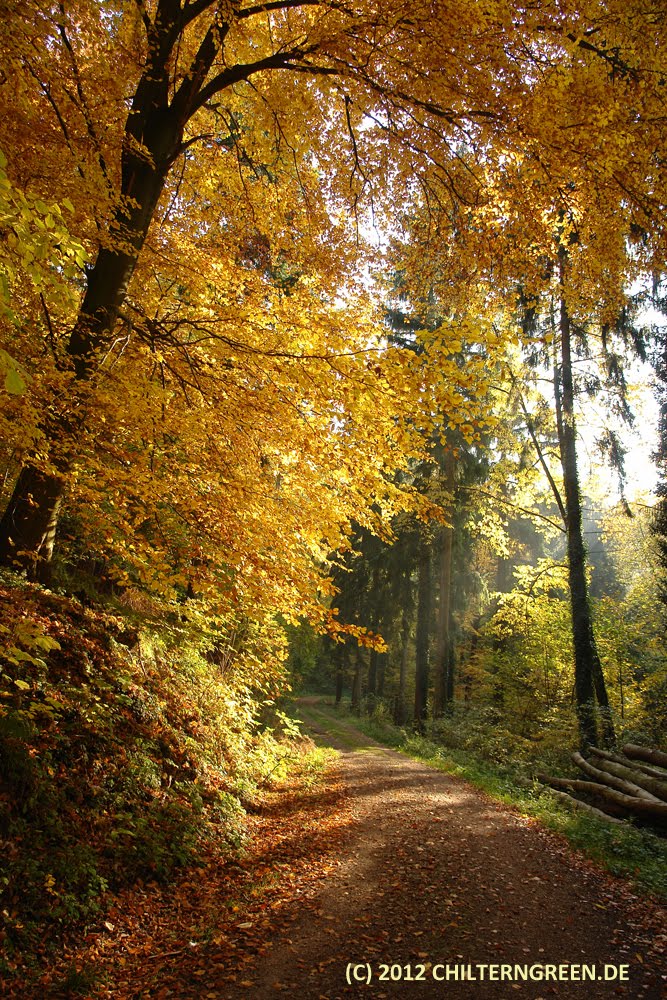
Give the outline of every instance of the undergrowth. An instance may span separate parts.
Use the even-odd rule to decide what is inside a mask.
[[[188,623],[184,614],[163,622],[86,606],[3,573],[0,582],[0,976],[14,972],[18,962],[56,946],[68,932],[99,927],[111,894],[138,882],[169,880],[177,869],[194,862],[209,842],[231,856],[243,847],[246,810],[257,808],[265,789],[283,778],[297,757],[306,783],[322,763],[314,759],[306,765],[294,749],[298,733],[284,716],[288,733],[266,700],[237,680],[228,660],[202,632],[200,622]],[[256,708],[264,699],[260,719]]]

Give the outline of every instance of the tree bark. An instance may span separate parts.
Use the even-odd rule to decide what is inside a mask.
[[[367,679],[366,712],[370,715],[372,715],[375,707],[377,687],[378,653],[376,649],[370,649],[369,664]]]
[[[335,689],[335,705],[337,708],[341,704],[344,687],[344,677],[341,664],[339,663],[336,668]]]
[[[386,670],[388,658],[388,654],[384,652],[382,653],[378,653],[377,660],[377,695],[378,699],[384,698],[385,688]]]
[[[394,723],[399,726],[404,725],[407,719],[407,700],[406,696],[407,688],[407,670],[409,650],[410,619],[404,606],[402,621],[401,638],[401,652],[399,670],[399,681],[394,710]]]
[[[552,788],[551,793],[552,795],[569,807],[600,819],[616,824],[628,826],[627,821],[618,817],[609,815],[603,811],[592,806],[572,796],[565,792],[556,790]]]
[[[102,247],[88,276],[86,289],[77,320],[68,339],[67,352],[79,386],[88,382],[99,365],[101,352],[107,348],[171,164],[178,151],[184,123],[178,128],[165,113],[158,116],[153,108],[133,112],[143,124],[129,116],[126,126],[126,145],[123,152],[121,197],[108,233],[113,248]],[[27,463],[20,472],[11,497],[0,523],[0,564],[19,565],[32,577],[44,577],[53,552],[59,514],[71,467],[76,457],[78,433],[84,419],[83,395],[79,389],[76,408],[68,412],[66,405],[43,426],[47,438],[62,454],[58,473],[46,472],[35,464]],[[128,153],[128,137],[140,127],[138,142],[143,142],[149,153],[140,155],[133,145]]]
[[[634,782],[632,772],[625,768],[621,771],[615,772],[608,768],[609,773],[591,764],[579,753],[573,753],[572,758],[579,768],[597,781],[624,793],[651,801],[660,801],[657,797]]]
[[[362,658],[361,646],[357,646],[355,661],[355,670],[353,680],[351,699],[351,709],[353,713],[359,715],[361,712],[362,686],[363,656]]]
[[[335,673],[335,704],[337,708],[342,700],[346,674],[347,658],[347,651],[344,643],[336,644],[334,651]]]
[[[663,823],[667,822],[667,803],[659,802],[652,802],[624,794],[605,785],[594,782],[575,779],[557,778],[542,774],[537,774],[538,779],[546,784],[559,789],[567,789],[587,793],[637,816],[648,817],[657,822]]]
[[[625,744],[622,748],[624,754],[628,757],[648,762],[667,769],[667,753],[655,749],[647,748],[632,744]]]
[[[607,755],[603,756],[600,753],[600,768],[612,775],[638,786],[645,791],[646,795],[636,792],[640,797],[648,797],[662,801],[667,803],[667,780],[660,780],[618,762],[609,759]],[[594,747],[592,753],[598,754]]]
[[[0,564],[26,569],[30,577],[44,583],[49,583],[49,565],[53,551],[58,519],[66,484],[65,477],[46,474],[34,466],[26,465],[21,469],[12,496],[0,522]]]
[[[181,151],[185,126],[202,102],[202,88],[231,24],[217,18],[206,33],[186,76],[176,88],[171,79],[172,54],[188,22],[178,0],[167,0],[159,5],[158,18],[148,26],[148,56],[125,124],[120,166],[121,184],[114,214],[88,275],[82,303],[66,348],[75,376],[75,396],[56,408],[56,413],[42,427],[47,441],[59,449],[58,473],[49,472],[28,460],[18,477],[10,500],[0,524],[0,564],[20,566],[32,576],[42,575],[52,555],[58,520],[67,481],[77,454],[77,435],[85,418],[80,404],[85,395],[81,390],[97,369],[108,347],[171,166]],[[215,79],[220,82],[213,92],[246,78],[263,62],[242,67],[231,67]],[[276,56],[279,65],[287,65],[291,56],[287,53]]]
[[[448,678],[450,666],[451,641],[450,628],[451,600],[451,578],[453,539],[453,526],[450,524],[442,528],[441,537],[439,575],[439,597],[437,651],[436,658],[434,684],[433,717],[437,718],[443,715],[447,705],[449,690]],[[451,497],[455,484],[455,459],[452,451],[447,451],[445,458],[445,487]],[[453,515],[453,504],[451,504],[449,513],[450,521]]]
[[[614,729],[604,678],[594,635],[586,575],[586,558],[583,537],[580,487],[577,461],[572,360],[571,324],[564,296],[565,251],[561,255],[560,342],[560,365],[556,365],[554,375],[555,402],[565,498],[568,568],[575,665],[575,695],[581,747],[598,742],[595,702],[596,696],[602,716],[604,741],[608,746],[614,743]]]
[[[418,571],[417,618],[416,639],[416,664],[415,687],[414,718],[415,723],[420,730],[424,729],[427,716],[429,678],[429,652],[431,605],[431,548],[423,537],[420,542],[420,551]]]

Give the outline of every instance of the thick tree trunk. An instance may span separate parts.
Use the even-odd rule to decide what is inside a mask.
[[[586,576],[586,559],[583,537],[580,489],[577,461],[571,343],[571,323],[563,295],[561,295],[560,310],[560,333],[561,345],[560,368],[556,366],[554,382],[557,421],[565,496],[568,568],[575,665],[575,694],[581,746],[598,743],[595,703],[596,696],[601,709],[605,744],[611,745],[614,738],[613,724],[601,665],[595,641]],[[563,276],[564,263],[562,259],[561,280]]]
[[[0,564],[25,569],[30,577],[45,583],[49,582],[49,566],[52,555],[59,513],[66,485],[64,477],[44,473],[35,467],[27,464],[20,472],[13,494],[0,522]]]
[[[541,774],[537,778],[552,787],[586,794],[592,797],[595,805],[614,815],[623,815],[656,825],[667,826],[667,775],[662,775],[658,778],[647,775],[640,770],[641,765],[635,765],[615,754],[590,746],[590,750],[596,757],[594,764],[575,752],[571,759],[594,781],[584,781],[577,779],[552,777]],[[586,808],[590,805],[586,803],[581,808]]]
[[[492,671],[493,677],[492,702],[499,708],[503,708],[505,703],[505,684],[503,674],[499,667],[498,657],[506,650],[508,643],[507,637],[503,635],[495,635],[492,641],[492,646],[494,657]],[[512,573],[514,561],[499,554],[496,568],[495,589],[500,594],[510,593],[513,584]],[[489,617],[496,613],[500,605],[499,599],[495,599]],[[482,620],[478,618],[475,627],[474,639],[476,637]]]
[[[336,670],[335,687],[335,704],[337,708],[341,704],[344,687],[344,677],[342,667],[339,663]]]
[[[446,694],[446,702],[449,709],[454,703],[454,697],[456,670],[456,649],[452,637],[451,616],[450,619],[450,637],[448,659]]]
[[[433,718],[441,717],[445,712],[449,691],[449,675],[451,647],[450,623],[451,605],[451,577],[453,542],[453,526],[449,524],[442,529],[441,536],[439,575],[439,599],[437,648],[434,683]],[[455,461],[453,452],[447,451],[445,458],[445,488],[452,496],[455,483]],[[453,503],[449,512],[450,521],[453,516]]]
[[[623,745],[622,749],[624,754],[628,757],[648,762],[667,769],[667,753],[654,749],[642,747],[637,745],[628,743]]]
[[[116,211],[92,269],[88,272],[86,288],[78,317],[69,338],[67,350],[79,387],[88,382],[111,344],[114,329],[171,165],[181,149],[183,130],[191,112],[194,97],[217,53],[214,36],[200,48],[192,77],[186,79],[169,106],[171,52],[179,36],[181,10],[174,8],[175,22],[168,17],[156,26],[147,66],[139,82],[126,123],[121,158],[121,186]],[[60,509],[69,473],[77,455],[77,436],[83,420],[80,387],[73,399],[55,402],[56,415],[41,427],[49,444],[57,444],[59,475],[44,471],[36,464],[27,463],[21,471],[0,525],[0,564],[22,566],[31,576],[43,575],[52,554]]]
[[[419,728],[423,730],[427,715],[429,676],[429,650],[431,607],[431,551],[430,546],[426,540],[422,539],[420,543],[420,552],[418,572],[417,622],[416,639],[416,660],[414,721]]]
[[[71,401],[68,413],[67,401],[43,429],[48,440],[59,449],[61,471],[57,474],[47,472],[29,462],[20,472],[11,497],[0,523],[0,565],[19,565],[33,578],[44,578],[48,573],[47,565],[52,556],[59,515],[71,467],[76,458],[78,433],[85,418],[80,392],[76,407]],[[110,238],[120,238],[118,234],[132,232],[133,253],[102,248],[88,277],[87,288],[77,321],[70,336],[67,348],[79,386],[88,381],[100,362],[100,353],[107,348],[154,211],[165,181],[166,169],[150,170],[142,163],[143,183],[129,185],[129,191],[124,196],[144,199],[129,215],[118,209]]]
[[[615,790],[604,784],[584,780],[552,777],[544,774],[537,774],[538,779],[554,788],[578,791],[588,794],[604,802],[608,802],[613,806],[625,810],[632,815],[647,817],[654,821],[663,823],[667,822],[667,803],[657,801],[653,802],[631,796]]]
[[[626,781],[633,783],[643,789],[651,797],[667,802],[667,776],[661,779],[645,774],[638,769],[612,759],[613,755],[599,751],[595,748],[591,748],[593,753],[600,758],[599,768]],[[635,791],[639,797],[646,797]]]
[[[378,662],[378,654],[376,650],[372,649],[369,656],[369,662],[366,685],[365,709],[368,716],[373,716],[377,702],[377,684]]]
[[[607,784],[611,787],[626,794],[646,799],[648,801],[660,801],[657,797],[634,781],[635,775],[630,769],[607,762],[605,766],[596,767],[589,762],[579,753],[575,753],[571,757],[581,770],[599,782]],[[620,770],[614,771],[615,766]]]
[[[619,824],[627,827],[628,825],[626,820],[608,814],[603,811],[592,806],[564,792],[552,789],[551,794],[559,800],[569,807],[610,823]]]
[[[384,697],[385,689],[386,669],[388,660],[388,654],[385,652],[378,654],[377,661],[377,695],[378,699],[382,699]]]
[[[335,674],[335,705],[338,707],[341,703],[344,689],[347,661],[347,652],[344,644],[337,644],[334,650]]]

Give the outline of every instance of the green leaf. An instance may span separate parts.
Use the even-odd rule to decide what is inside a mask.
[[[14,684],[21,690],[30,690],[30,684],[23,680],[19,679],[15,679]]]
[[[57,640],[54,639],[47,635],[36,636],[33,643],[38,647],[47,651],[55,649],[61,650],[61,647]]]
[[[6,391],[13,395],[20,395],[25,392],[26,386],[23,379],[16,368],[12,366],[8,370],[5,376],[4,385]]]

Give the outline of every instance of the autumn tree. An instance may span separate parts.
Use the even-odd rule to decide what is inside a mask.
[[[541,334],[552,356],[559,445],[562,462],[562,510],[568,537],[573,630],[581,738],[585,742],[597,739],[591,704],[597,697],[609,741],[612,737],[604,679],[593,637],[581,527],[581,489],[577,467],[574,375],[574,342],[595,336],[610,377],[621,373],[623,357],[611,343],[615,335],[625,336],[619,318],[627,311],[630,283],[660,263],[665,253],[663,216],[654,200],[657,190],[665,190],[665,174],[653,153],[661,140],[656,117],[661,101],[656,85],[656,53],[663,43],[662,29],[652,12],[633,9],[628,19],[601,9],[584,30],[559,41],[553,33],[537,33],[529,46],[524,79],[531,81],[531,94],[521,96],[517,133],[479,154],[471,145],[461,154],[459,195],[466,193],[467,217],[451,192],[451,177],[444,181],[436,170],[425,173],[410,224],[404,266],[420,271],[423,283],[450,302],[453,315],[470,328],[476,310],[479,331],[493,315],[515,316],[519,302],[545,319]],[[642,134],[642,171],[625,152]],[[497,347],[507,338],[512,319],[499,322]],[[470,288],[482,289],[475,298]]]
[[[23,367],[25,391],[10,400],[5,439],[9,492],[0,528],[0,559],[46,575],[65,498],[86,541],[102,557],[112,553],[121,582],[227,595],[234,603],[314,612],[320,570],[345,540],[353,516],[371,526],[407,502],[386,471],[416,454],[415,433],[428,432],[429,412],[412,417],[436,390],[455,423],[468,421],[466,395],[476,376],[438,358],[437,380],[399,350],[387,351],[363,304],[360,222],[371,203],[390,217],[393,200],[379,198],[391,173],[395,199],[413,184],[414,169],[431,155],[413,144],[418,133],[428,139],[432,119],[448,132],[471,139],[498,121],[492,69],[465,81],[463,97],[458,79],[480,27],[457,12],[422,7],[408,11],[381,3],[348,8],[305,0],[221,6],[200,0],[100,5],[87,0],[7,6],[3,13],[3,115],[0,143],[7,151],[9,184],[37,210],[20,228],[9,219],[3,260],[14,310],[3,326],[8,357]],[[520,57],[523,22],[509,50],[500,35],[492,44],[498,64]],[[501,21],[491,12],[482,16],[484,39],[491,44]],[[437,71],[440,91],[434,104],[429,68]],[[454,148],[437,160],[459,162]],[[51,294],[59,282],[69,294]]]
[[[351,8],[312,0],[278,0],[264,4],[166,0],[100,5],[91,1],[36,2],[2,9],[3,115],[0,144],[7,154],[7,181],[29,206],[22,230],[10,221],[1,250],[13,313],[3,318],[4,351],[23,368],[25,392],[14,394],[6,408],[7,505],[0,526],[0,558],[36,573],[48,565],[63,503],[76,510],[81,530],[99,553],[113,553],[122,580],[228,597],[233,604],[321,616],[329,556],[344,547],[353,517],[374,528],[410,502],[393,478],[395,467],[420,458],[436,414],[446,412],[453,427],[470,437],[485,388],[485,358],[502,347],[502,338],[470,308],[470,288],[485,274],[499,290],[518,277],[533,295],[543,291],[554,205],[574,211],[587,265],[573,270],[571,313],[597,299],[615,307],[629,272],[626,242],[642,231],[632,268],[657,262],[664,249],[659,75],[663,21],[635,2],[618,11],[602,3],[564,13],[546,3],[521,12],[508,2],[471,13],[468,5],[361,3]],[[364,226],[372,207],[376,225],[388,227],[418,202],[420,220],[413,224],[414,272],[447,303],[446,319],[419,360],[387,345],[366,304]],[[455,363],[461,337],[478,345],[464,370]]]

